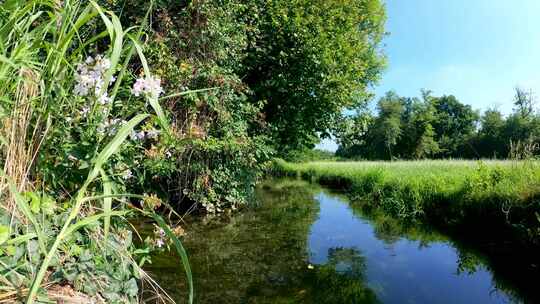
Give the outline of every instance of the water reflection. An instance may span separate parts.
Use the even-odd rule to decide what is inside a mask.
[[[508,303],[513,301],[502,292],[498,292],[493,285],[491,273],[480,264],[465,269],[475,271],[464,272],[458,270],[463,269],[459,253],[448,241],[445,237],[421,226],[406,226],[381,214],[372,213],[370,217],[363,215],[359,209],[353,210],[341,197],[321,191],[316,197],[320,204],[320,217],[313,225],[309,237],[310,258],[313,263],[324,264],[329,262],[326,252],[332,248],[339,246],[352,249],[361,248],[367,264],[365,281],[370,288],[374,290],[379,300],[384,303]]]
[[[483,265],[481,257],[462,248],[458,249],[445,237],[419,225],[406,225],[373,210],[367,213],[360,208],[351,208],[344,198],[303,182],[295,181],[275,181],[264,185],[258,191],[259,204],[252,209],[233,216],[194,221],[188,224],[188,233],[184,241],[194,273],[197,303],[491,303],[503,303],[512,302],[511,298],[493,286],[492,274]],[[179,303],[185,303],[186,289],[182,268],[174,257],[165,254],[154,258],[154,263],[147,268]]]

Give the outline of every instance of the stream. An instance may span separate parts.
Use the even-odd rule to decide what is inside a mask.
[[[212,217],[187,219],[184,241],[193,271],[196,303],[531,303],[505,280],[493,275],[483,256],[430,228],[419,225],[407,225],[376,211],[368,213],[352,206],[346,197],[305,182],[286,180],[274,180],[265,183],[258,188],[255,205],[237,214]],[[153,263],[146,268],[178,303],[186,303],[187,289],[183,268],[172,252],[153,257]]]

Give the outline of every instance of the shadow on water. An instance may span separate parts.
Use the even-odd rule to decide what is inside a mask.
[[[258,205],[236,215],[193,220],[187,224],[187,234],[183,242],[188,251],[194,275],[197,303],[509,303],[520,302],[519,293],[500,280],[495,280],[482,257],[426,227],[415,225],[406,225],[374,210],[368,213],[358,208],[351,208],[344,197],[330,193],[314,185],[298,181],[278,180],[265,183],[257,190]],[[172,255],[165,254],[153,257],[153,264],[146,268],[178,303],[184,303],[186,286],[182,267]]]

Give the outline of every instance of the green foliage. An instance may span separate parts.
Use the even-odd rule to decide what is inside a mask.
[[[277,175],[297,176],[339,189],[347,190],[354,199],[367,202],[374,207],[380,208],[391,216],[409,220],[424,220],[446,228],[458,228],[462,225],[471,225],[481,218],[486,229],[500,229],[504,231],[513,231],[515,237],[520,241],[531,244],[538,244],[539,240],[535,233],[539,224],[535,215],[540,209],[537,198],[540,181],[537,162],[493,161],[489,162],[451,161],[371,162],[317,162],[298,164],[277,161],[273,172]]]
[[[295,162],[306,162],[310,161],[329,160],[335,160],[337,159],[334,153],[327,151],[315,149],[305,149],[301,150],[297,150],[289,152],[284,158],[288,161]]]
[[[377,140],[380,142],[379,146],[383,146],[387,153],[388,159],[392,159],[392,149],[397,143],[402,133],[401,126],[401,119],[403,108],[400,98],[394,92],[390,92],[378,102],[378,107],[379,115],[374,122],[373,131],[370,135],[373,140]],[[377,145],[376,141],[373,145]]]
[[[268,124],[264,131],[270,133],[279,152],[310,147],[318,140],[317,132],[325,134],[329,130],[345,108],[354,108],[364,104],[368,97],[368,87],[376,81],[384,64],[384,59],[381,54],[380,43],[384,33],[385,13],[383,4],[378,0],[349,0],[345,1],[325,0],[310,1],[304,0],[285,1],[281,0],[265,1],[252,1],[252,22],[256,28],[249,37],[249,49],[244,63],[245,81],[253,91],[254,95],[252,99],[256,102],[265,101],[263,112],[265,120]]]
[[[236,0],[213,0],[192,2],[158,1],[152,16],[151,30],[145,49],[149,64],[164,81],[164,86],[169,95],[162,100],[172,120],[172,132],[156,139],[145,147],[145,155],[131,160],[130,168],[136,172],[135,179],[130,180],[128,187],[137,191],[158,193],[180,211],[195,205],[210,213],[222,212],[230,208],[235,209],[245,204],[253,192],[255,183],[272,151],[269,147],[265,136],[255,136],[249,132],[250,126],[256,122],[261,105],[248,101],[249,88],[242,82],[238,73],[246,54],[249,26],[245,20],[250,12],[248,5]],[[127,1],[117,0],[109,4],[115,11],[122,12],[122,19],[129,24],[137,20],[141,10],[147,6],[147,1]],[[193,93],[177,94],[187,89],[193,89]]]
[[[132,229],[125,219],[136,214],[158,219],[153,210],[139,209],[129,204],[127,198],[145,198],[139,195],[126,194],[122,176],[132,160],[122,153],[141,154],[142,143],[132,139],[135,129],[145,120],[149,131],[169,132],[165,114],[159,103],[159,80],[157,86],[138,43],[142,28],[135,37],[123,28],[118,17],[93,2],[69,1],[60,5],[44,1],[26,1],[17,7],[12,2],[0,5],[0,11],[7,16],[0,20],[0,48],[2,52],[0,98],[3,117],[0,130],[5,139],[2,151],[3,170],[1,175],[3,191],[0,212],[1,242],[8,244],[0,252],[0,265],[2,292],[0,300],[12,301],[26,299],[26,304],[46,300],[48,287],[66,286],[84,294],[87,301],[102,299],[112,303],[140,301],[142,279],[149,279],[140,267],[146,259],[139,254],[153,249],[147,246],[134,246],[131,236]],[[135,48],[145,71],[145,76],[136,82],[152,82],[153,87],[137,94],[135,85],[131,91],[133,77],[128,66]],[[191,279],[187,256],[181,255],[187,275]],[[176,248],[182,248],[177,238],[169,235]],[[158,221],[162,229],[168,229],[163,221]]]
[[[434,97],[430,91],[422,91],[422,99],[400,97],[392,91],[378,101],[378,112],[375,117],[367,111],[361,111],[354,116],[342,118],[342,122],[334,128],[340,146],[337,152],[338,156],[363,159],[390,159],[390,149],[394,157],[404,159],[447,158],[496,158],[526,159],[536,157],[540,152],[540,117],[534,107],[534,99],[532,93],[518,88],[516,92],[516,105],[515,112],[505,117],[498,110],[488,109],[481,116],[469,106],[461,103],[453,96]]]

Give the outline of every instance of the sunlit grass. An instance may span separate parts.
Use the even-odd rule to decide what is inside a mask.
[[[481,161],[455,160],[437,160],[382,162],[359,161],[355,162],[322,162],[290,163],[277,159],[274,168],[276,175],[295,176],[347,191],[353,199],[362,201],[368,205],[382,208],[390,215],[414,220],[418,219],[452,225],[472,222],[476,219],[518,229],[524,238],[540,239],[538,235],[540,204],[540,162],[536,161],[485,160]]]

